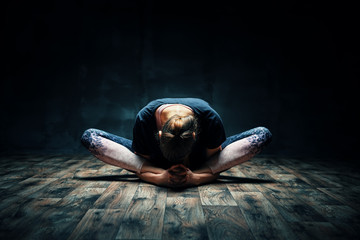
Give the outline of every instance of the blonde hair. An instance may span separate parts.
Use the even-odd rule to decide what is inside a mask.
[[[162,152],[164,157],[169,161],[175,163],[179,163],[187,156],[191,153],[193,145],[196,141],[196,137],[198,133],[198,123],[196,118],[192,115],[184,116],[174,115],[165,123],[162,129],[162,133],[160,139],[160,148]]]

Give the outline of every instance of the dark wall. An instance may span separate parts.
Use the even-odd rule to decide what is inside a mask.
[[[34,3],[30,1],[9,1],[5,7],[4,46],[5,69],[1,78],[1,105],[3,114],[1,120],[1,152],[85,152],[78,141],[84,129],[93,127],[131,138],[133,121],[138,110],[152,99],[163,97],[198,97],[207,100],[222,116],[228,136],[261,125],[269,128],[273,133],[273,143],[265,150],[266,154],[312,157],[351,158],[357,145],[356,109],[359,54],[355,6],[323,4],[312,1],[287,1],[275,3],[244,3],[236,5],[230,1],[203,4],[191,2],[130,1],[50,1]]]

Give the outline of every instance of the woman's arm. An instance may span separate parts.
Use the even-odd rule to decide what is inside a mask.
[[[219,173],[215,174],[212,173],[210,168],[204,168],[193,172],[189,169],[184,166],[180,165],[174,166],[167,170],[146,165],[145,165],[139,174],[137,172],[137,176],[144,181],[160,186],[169,187],[184,187],[197,186],[212,182],[218,178]]]
[[[165,169],[163,173],[155,173],[151,172],[137,173],[137,176],[142,180],[146,182],[147,182],[160,186],[168,186],[168,183],[166,170]]]
[[[196,173],[189,170],[188,177],[188,179],[186,183],[186,186],[197,186],[212,182],[216,180],[219,176],[219,173],[215,174],[209,173]]]
[[[154,174],[153,167],[151,166],[145,166],[144,171],[145,172],[138,173],[137,176],[141,179],[145,181],[156,185],[175,188],[178,187],[184,187],[189,186],[194,184],[189,184],[188,181],[190,178],[191,171],[183,165],[181,164],[177,164],[179,165],[175,165],[170,168],[166,170],[157,168],[155,168],[155,169],[160,172]],[[146,169],[149,169],[153,172],[147,171],[148,170]]]
[[[170,187],[174,187],[172,188],[179,187],[183,187],[185,182],[188,178],[187,172],[184,173],[186,174],[175,174],[171,172],[171,168],[168,170],[164,170],[164,168],[162,173],[157,173],[149,172],[137,173],[137,176],[142,180],[159,186]]]
[[[160,168],[155,167],[152,165],[147,161],[145,161],[139,173],[137,173],[137,175],[141,180],[157,185],[162,186],[166,186],[166,185],[168,181],[168,175],[167,170]]]
[[[203,168],[193,171],[192,172],[189,168],[188,171],[188,177],[187,184],[189,184],[191,186],[197,186],[212,182],[216,180],[219,177],[220,173],[213,174],[210,168],[206,167],[203,167]]]

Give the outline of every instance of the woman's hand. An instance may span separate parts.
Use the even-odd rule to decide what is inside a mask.
[[[186,168],[184,167],[178,166],[174,166],[167,170],[163,169],[156,169],[156,171],[146,171],[150,168],[146,168],[145,172],[141,171],[142,172],[136,174],[142,180],[159,186],[176,188],[177,187],[182,187],[185,182],[186,182],[187,176]]]
[[[192,172],[189,168],[187,171],[187,180],[184,187],[197,186],[212,182],[216,180],[218,178],[219,174],[213,174],[209,172],[202,172],[198,173],[195,171],[196,172]]]
[[[139,178],[147,182],[155,184],[161,186],[175,188],[190,186],[188,180],[190,175],[189,175],[191,171],[183,165],[182,164],[178,164],[173,166],[166,170],[162,169],[162,170],[157,169],[157,171],[155,172],[150,172],[148,171],[137,174]],[[147,166],[143,170],[148,169]]]
[[[184,166],[185,165],[179,164],[171,167],[167,170],[169,175],[169,183],[175,187],[179,186],[180,188],[186,181],[187,183],[188,175],[188,171],[189,169]]]
[[[188,168],[181,164],[178,165],[173,166],[169,169],[168,169],[170,184],[171,187],[186,187],[197,186],[214,181],[218,178],[219,174],[212,174],[210,170],[210,172],[201,170],[200,173],[196,172],[193,172]]]
[[[146,171],[139,173],[136,175],[141,179],[147,182],[160,186],[175,188],[180,188],[187,187],[196,186],[211,182],[215,180],[220,174],[213,174],[207,171],[193,172],[182,164],[178,164],[173,166],[166,170],[157,167],[155,171],[149,171],[150,169],[153,170],[155,169],[150,166],[145,166],[142,170]]]

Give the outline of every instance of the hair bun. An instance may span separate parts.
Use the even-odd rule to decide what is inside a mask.
[[[170,161],[173,162],[181,161],[183,158],[191,153],[193,145],[196,140],[193,136],[194,131],[196,136],[198,132],[198,126],[197,119],[193,115],[185,116],[173,115],[164,125],[162,131],[162,135],[160,139],[160,148],[165,158]]]

